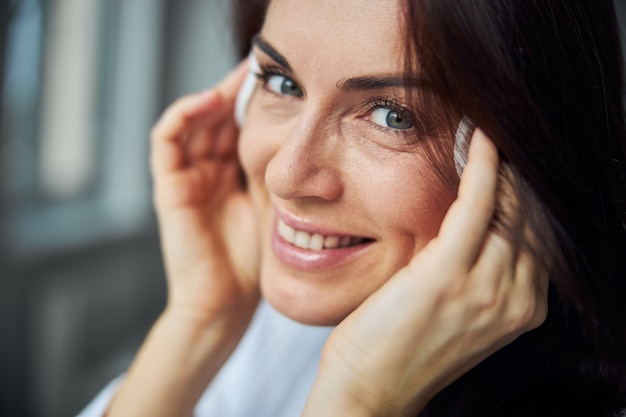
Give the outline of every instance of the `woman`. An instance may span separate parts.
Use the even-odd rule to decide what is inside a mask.
[[[180,100],[167,110],[154,130],[152,168],[169,288],[168,306],[152,330],[111,404],[107,415],[188,415],[245,333],[261,296],[291,320],[314,325],[337,325],[324,346],[320,367],[302,415],[541,416],[612,416],[626,406],[626,256],[626,162],[621,54],[612,1],[515,1],[317,1],[271,0],[268,4],[240,3],[242,52],[251,49],[258,64],[257,81],[240,132],[232,116],[236,93],[249,67],[244,63],[215,89]],[[459,180],[454,163],[455,134],[462,119],[473,125],[468,161]],[[244,190],[239,171],[246,173]]]

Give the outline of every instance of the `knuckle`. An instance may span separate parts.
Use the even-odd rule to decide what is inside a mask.
[[[539,326],[545,319],[546,310],[541,303],[538,303],[535,297],[523,297],[525,298],[520,298],[515,302],[512,303],[509,314],[509,321],[510,325],[513,330],[530,330]]]
[[[499,310],[500,300],[497,292],[495,288],[487,287],[479,289],[481,291],[477,291],[473,298],[473,308],[478,311],[489,312],[495,312]]]
[[[548,314],[548,310],[547,303],[541,302],[538,307],[535,311],[535,315],[529,324],[530,325],[530,329],[534,329],[542,325],[546,321]]]

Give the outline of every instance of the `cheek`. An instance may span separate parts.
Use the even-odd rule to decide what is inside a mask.
[[[264,176],[265,169],[274,154],[271,134],[268,129],[264,129],[252,120],[247,120],[245,125],[241,128],[238,146],[238,153],[241,165],[246,175],[251,179]]]
[[[424,182],[421,187],[417,188],[412,196],[413,200],[407,205],[412,208],[404,214],[407,224],[411,224],[414,230],[420,231],[416,241],[415,250],[421,249],[426,243],[437,235],[444,217],[455,198],[454,194],[442,187],[439,179],[435,179],[431,182]]]
[[[411,254],[420,249],[431,239],[437,235],[441,223],[448,209],[455,198],[455,191],[446,187],[441,179],[432,169],[427,162],[423,161],[399,164],[386,164],[368,172],[377,172],[377,174],[364,176],[362,181],[368,182],[367,186],[362,185],[362,198],[369,203],[371,219],[382,226],[381,232],[388,234],[388,238],[405,247],[406,251]],[[366,190],[377,190],[374,194]]]
[[[261,163],[259,156],[258,148],[259,141],[255,141],[253,135],[254,130],[250,128],[249,123],[241,128],[238,145],[238,153],[240,162],[244,172],[248,177],[252,176],[254,172],[259,170]]]
[[[241,128],[238,146],[238,151],[239,157],[243,170],[250,179],[263,179],[267,165],[278,151],[289,127],[289,120],[276,120],[276,118],[268,117],[268,113],[263,104],[259,103],[259,99],[255,93],[252,97],[247,111],[245,125]]]

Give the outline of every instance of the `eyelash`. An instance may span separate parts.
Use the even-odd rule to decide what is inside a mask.
[[[287,78],[291,80],[295,83],[292,76],[285,70],[282,67],[274,65],[260,65],[260,71],[253,74],[257,77],[257,79],[262,82],[262,83],[265,88],[265,90],[273,94],[278,94],[266,88],[268,80],[272,76],[279,75]]]

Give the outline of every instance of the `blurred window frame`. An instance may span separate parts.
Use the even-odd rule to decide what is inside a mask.
[[[12,2],[7,31],[5,73],[2,82],[2,125],[0,129],[4,204],[4,245],[13,259],[30,258],[34,255],[56,253],[140,234],[154,225],[151,207],[150,177],[148,171],[149,131],[156,118],[160,96],[163,17],[163,2],[159,0],[20,0]],[[54,170],[45,174],[43,151],[54,153],[55,146],[46,147],[46,126],[54,125],[54,120],[46,122],[46,114],[63,114],[64,85],[53,88],[52,82],[71,82],[73,78],[51,76],[44,64],[50,64],[51,52],[64,53],[63,37],[54,31],[78,29],[57,26],[61,22],[88,25],[67,3],[92,5],[81,9],[96,19],[91,38],[93,52],[78,70],[93,72],[82,75],[84,80],[91,80],[90,89],[81,99],[91,107],[79,118],[83,128],[77,130],[90,136],[82,139],[89,166],[82,165],[82,178],[67,190],[55,189],[45,182],[52,172],[62,179],[63,155],[51,164]],[[19,53],[27,66],[23,68],[27,73],[11,67]],[[10,89],[16,75],[29,90]],[[91,46],[82,41],[72,57],[88,50]],[[57,127],[56,140],[62,139],[63,126]],[[15,51],[23,44],[36,50]],[[76,49],[76,39],[66,37],[65,42],[72,43]],[[71,16],[59,16],[59,10]],[[73,120],[65,114],[66,122]]]

